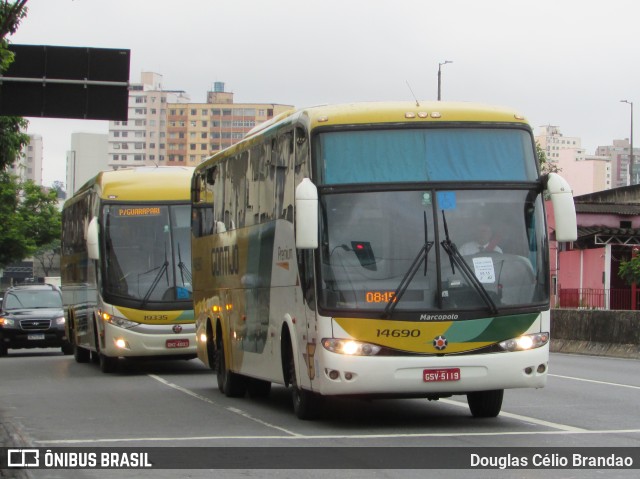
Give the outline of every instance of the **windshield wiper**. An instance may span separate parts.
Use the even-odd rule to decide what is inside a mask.
[[[424,275],[427,276],[427,260],[429,252],[433,246],[434,242],[428,241],[428,232],[426,212],[423,212],[424,226],[424,244],[411,264],[394,293],[392,298],[388,302],[382,315],[383,318],[389,317],[394,311],[396,306],[403,296],[418,270],[422,262],[424,262]]]
[[[142,301],[141,305],[142,309],[147,303],[151,295],[157,286],[161,279],[163,275],[167,273],[169,262],[167,257],[167,253],[166,244],[165,245],[165,261],[159,268],[154,268],[159,270],[155,276],[153,281],[145,295]],[[169,279],[167,275],[167,284],[169,284]],[[147,271],[149,272],[154,271],[154,269]]]
[[[449,256],[451,262],[452,272],[455,274],[454,264],[458,266],[459,270],[467,277],[473,287],[488,307],[492,314],[497,314],[498,310],[496,305],[487,291],[466,262],[460,253],[456,245],[451,240],[449,236],[446,217],[443,209],[442,212],[443,222],[445,233],[445,239],[440,243]]]
[[[188,268],[182,260],[181,255],[180,243],[179,245],[178,243],[178,261],[179,259],[178,265],[179,271],[180,269],[182,283],[183,285],[187,283],[192,284],[192,277],[191,273]],[[185,283],[185,277],[187,281]]]

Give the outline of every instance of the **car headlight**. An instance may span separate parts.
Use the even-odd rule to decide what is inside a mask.
[[[15,326],[15,322],[13,319],[5,318],[0,318],[0,325],[6,326],[9,327],[13,327]]]
[[[513,338],[500,342],[499,345],[504,351],[521,351],[535,349],[543,346],[549,342],[550,335],[547,331],[542,333],[537,333],[519,336],[520,337]]]
[[[55,324],[58,325],[64,325],[65,323],[65,317],[63,316],[55,319]]]
[[[372,356],[377,354],[382,348],[378,345],[356,341],[355,340],[347,339],[325,338],[322,342],[323,347],[329,351],[340,354],[356,356]]]

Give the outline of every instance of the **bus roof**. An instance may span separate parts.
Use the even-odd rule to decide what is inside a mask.
[[[194,167],[165,166],[163,167],[144,167],[126,168],[101,172],[82,186],[74,196],[79,196],[87,190],[96,188],[100,197],[121,201],[142,201],[165,200],[169,201],[186,200],[190,198],[191,179]]]
[[[515,110],[505,107],[469,102],[453,102],[432,101],[428,102],[365,102],[329,105],[324,105],[287,111],[262,124],[258,125],[249,132],[242,141],[222,151],[216,153],[199,166],[198,170],[218,161],[218,159],[241,150],[248,141],[249,145],[262,134],[267,134],[296,123],[306,125],[309,130],[321,127],[334,126],[390,124],[388,125],[431,123],[505,123],[520,124],[529,128],[526,118]]]
[[[520,123],[527,124],[526,119],[516,111],[508,108],[477,103],[462,102],[366,102],[345,104],[320,106],[301,110],[301,114],[307,116],[311,127],[347,124],[355,124],[433,122],[437,123],[446,122],[495,122]]]

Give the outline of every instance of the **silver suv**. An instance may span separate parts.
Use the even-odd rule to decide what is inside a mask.
[[[15,286],[6,290],[0,309],[0,357],[7,355],[8,349],[61,347],[63,354],[72,354],[72,349],[65,335],[65,321],[60,290],[55,286],[47,284]]]

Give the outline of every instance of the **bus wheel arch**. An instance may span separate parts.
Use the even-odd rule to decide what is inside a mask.
[[[110,357],[105,355],[102,351],[103,341],[100,341],[101,337],[98,328],[98,323],[99,319],[94,317],[94,332],[96,344],[96,351],[98,358],[99,367],[102,372],[106,374],[112,373],[116,371],[118,366],[118,357]]]
[[[214,371],[216,371],[216,357],[215,338],[217,337],[217,333],[214,337],[214,330],[211,318],[207,318],[205,331],[206,337],[206,354],[208,362],[209,368]]]
[[[80,347],[77,343],[76,328],[76,318],[74,313],[72,309],[68,309],[68,323],[67,327],[68,335],[68,340],[70,344],[74,358],[77,363],[87,363],[91,360],[91,355],[90,351],[85,348]]]
[[[281,347],[282,363],[284,374],[285,385],[292,388],[292,400],[294,413],[299,419],[306,420],[316,419],[320,414],[322,410],[322,397],[314,392],[302,388],[298,385],[296,363],[289,329],[285,326],[283,329],[281,339]]]
[[[246,378],[238,374],[231,371],[227,366],[227,362],[225,356],[225,343],[223,338],[221,322],[218,320],[216,323],[216,331],[214,344],[215,346],[215,368],[217,379],[218,389],[228,397],[243,397],[246,392]]]

